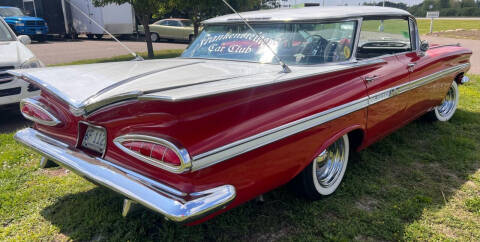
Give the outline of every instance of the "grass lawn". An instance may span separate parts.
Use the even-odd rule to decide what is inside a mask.
[[[147,210],[141,210],[125,219],[121,217],[122,198],[109,190],[96,186],[63,169],[56,168],[44,170],[38,168],[39,156],[18,144],[12,139],[13,133],[0,134],[0,240],[14,241],[53,240],[129,240],[136,241],[153,240],[157,241],[252,240],[396,240],[480,240],[480,76],[476,76],[466,85],[460,87],[461,99],[459,108],[452,121],[445,123],[419,120],[412,123],[365,150],[353,156],[342,185],[335,194],[320,201],[311,202],[298,197],[285,186],[265,194],[266,203],[249,202],[199,226],[187,227],[166,222],[161,216]]]
[[[464,29],[466,30],[475,29],[479,30],[480,28],[480,20],[449,20],[435,19],[434,22],[433,32],[448,30]],[[430,20],[428,19],[417,19],[417,22],[420,34],[425,34],[429,33],[430,29]]]

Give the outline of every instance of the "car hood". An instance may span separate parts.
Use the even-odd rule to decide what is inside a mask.
[[[133,61],[109,63],[55,67],[42,68],[10,71],[11,74],[18,76],[29,82],[38,84],[43,89],[53,94],[70,105],[73,111],[83,114],[97,109],[108,104],[149,94],[199,85],[203,84],[247,77],[260,74],[273,73],[278,73],[280,68],[276,65],[241,62],[207,60],[201,59],[193,59],[175,58],[171,59],[140,61]]]
[[[5,17],[4,20],[6,21],[10,20],[11,21],[43,21],[44,19],[36,17],[26,16],[12,16],[8,17]]]
[[[4,42],[0,41],[0,66],[13,66],[17,67],[27,60],[34,57],[33,53],[26,47],[21,43],[17,41],[6,41]]]

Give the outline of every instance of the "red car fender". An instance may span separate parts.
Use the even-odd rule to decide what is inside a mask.
[[[334,135],[327,139],[317,150],[311,158],[310,161],[311,161],[319,155],[327,148],[340,138],[346,134],[350,133],[352,131],[356,130],[360,130],[365,134],[366,132],[363,125],[358,124],[347,127],[338,132]],[[350,145],[353,141],[349,139]],[[310,163],[308,161],[307,165]],[[363,139],[362,142],[363,144]]]

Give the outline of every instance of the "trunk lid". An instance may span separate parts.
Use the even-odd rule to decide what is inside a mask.
[[[29,82],[36,84],[46,91],[54,95],[74,109],[74,114],[83,114],[97,109],[108,104],[137,97],[141,95],[219,81],[269,72],[278,72],[278,66],[272,65],[261,65],[257,63],[249,63],[225,61],[217,61],[197,59],[188,59],[177,58],[159,60],[122,62],[82,65],[55,67],[35,69],[17,70],[10,71],[11,74],[18,76]]]

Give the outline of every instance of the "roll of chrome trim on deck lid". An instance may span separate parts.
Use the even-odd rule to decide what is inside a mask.
[[[163,215],[168,219],[177,222],[189,222],[198,219],[223,208],[231,202],[235,198],[236,194],[235,188],[231,185],[223,185],[210,189],[189,194],[182,192],[132,171],[100,158],[94,157],[75,149],[70,148],[68,145],[47,136],[34,129],[28,128],[17,132],[14,137],[19,142],[36,151],[46,158],[50,159],[81,176],[86,178],[98,184],[102,185]]]

